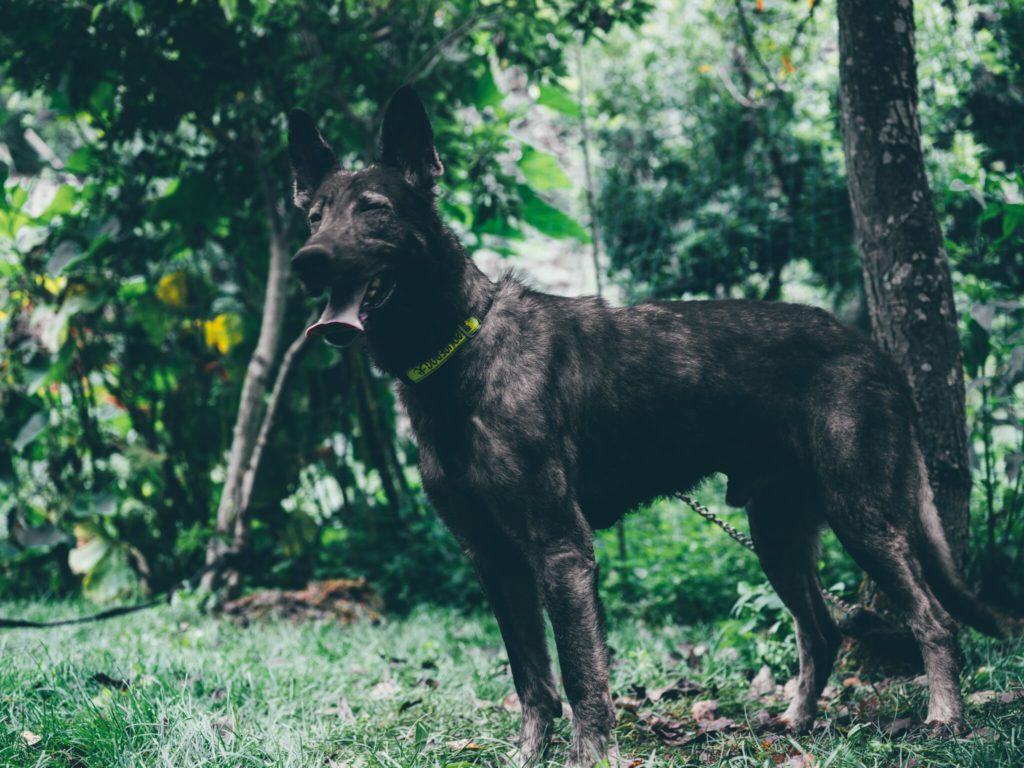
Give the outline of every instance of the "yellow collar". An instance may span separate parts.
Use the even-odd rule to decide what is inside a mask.
[[[418,383],[432,374],[448,361],[467,341],[477,334],[481,326],[480,320],[473,316],[469,316],[457,326],[455,335],[441,350],[425,361],[408,369],[405,378],[411,383]]]

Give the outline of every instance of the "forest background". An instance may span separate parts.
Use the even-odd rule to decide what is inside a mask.
[[[202,566],[211,552],[238,545],[242,554],[222,588],[301,586],[311,579],[365,576],[395,613],[425,602],[474,609],[484,602],[471,570],[425,499],[415,467],[417,453],[388,381],[373,371],[361,346],[342,351],[298,341],[314,305],[287,276],[287,259],[304,238],[304,222],[291,206],[284,115],[299,104],[317,116],[347,167],[372,160],[381,109],[397,85],[412,81],[431,112],[445,169],[438,205],[446,218],[489,274],[515,267],[541,288],[562,293],[601,293],[614,302],[727,296],[817,303],[869,333],[870,319],[852,221],[842,148],[836,12],[831,3],[718,1],[314,2],[261,0],[0,3],[0,592],[17,598],[78,596],[108,604],[160,592]],[[921,128],[928,174],[950,264],[963,357],[972,484],[966,570],[970,583],[989,601],[1020,612],[1024,602],[1024,155],[1024,3],[921,0],[915,8]],[[768,593],[755,560],[675,501],[640,510],[597,541],[609,615],[685,621],[724,619],[738,602]],[[829,539],[821,563],[823,584],[855,598],[861,574]],[[743,514],[724,509],[721,482],[712,480],[700,497],[738,526]]]

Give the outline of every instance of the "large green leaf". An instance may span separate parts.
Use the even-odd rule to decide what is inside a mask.
[[[574,238],[583,242],[591,242],[588,233],[576,220],[544,200],[529,187],[524,185],[519,185],[518,189],[523,202],[522,217],[525,222],[536,229],[541,233],[555,239]]]
[[[570,187],[572,183],[553,155],[539,150],[525,143],[522,147],[522,156],[518,164],[524,175],[528,184],[534,189],[541,192],[547,192]]]
[[[474,83],[471,99],[472,103],[479,109],[482,110],[488,107],[499,107],[503,101],[505,96],[498,87],[493,77],[491,70],[487,66],[482,77]]]
[[[537,104],[544,106],[570,117],[577,118],[581,116],[581,110],[577,99],[566,89],[560,85],[554,84],[541,84]]]
[[[102,603],[131,596],[139,591],[139,583],[137,575],[131,567],[129,557],[130,545],[112,541],[101,535],[93,535],[69,552],[68,559],[69,567],[73,573],[83,576],[82,586],[84,595],[95,602]],[[83,529],[88,530],[89,526],[83,526],[75,530],[81,535]]]

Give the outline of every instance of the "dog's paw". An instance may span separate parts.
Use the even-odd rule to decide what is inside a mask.
[[[607,738],[600,735],[575,733],[566,764],[566,768],[618,768],[619,764],[618,751],[614,746],[609,747]]]
[[[945,738],[959,736],[964,734],[966,729],[964,720],[960,718],[948,719],[950,720],[930,719],[924,723],[928,736],[932,738]]]
[[[814,721],[813,715],[807,715],[803,713],[794,713],[787,710],[785,714],[773,716],[768,723],[767,730],[777,733],[800,734],[808,733],[812,726]]]
[[[582,757],[572,751],[566,764],[566,768],[629,768],[633,761],[621,756],[617,747],[613,746],[606,749],[603,755],[599,757]]]

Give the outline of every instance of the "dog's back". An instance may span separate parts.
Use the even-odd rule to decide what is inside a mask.
[[[895,368],[857,331],[843,326],[823,310],[797,305],[736,300],[645,303],[631,308],[614,308],[595,298],[563,298],[535,292],[508,278],[500,283],[482,331],[468,351],[459,387],[466,390],[460,399],[478,423],[492,424],[511,450],[544,452],[554,445],[574,460],[579,501],[591,525],[608,526],[635,505],[692,485],[711,472],[729,474],[730,502],[741,507],[764,483],[807,481],[815,431],[861,419],[907,422],[911,419],[910,399]],[[882,460],[900,446],[878,445]],[[494,450],[482,445],[464,448],[476,455]]]

